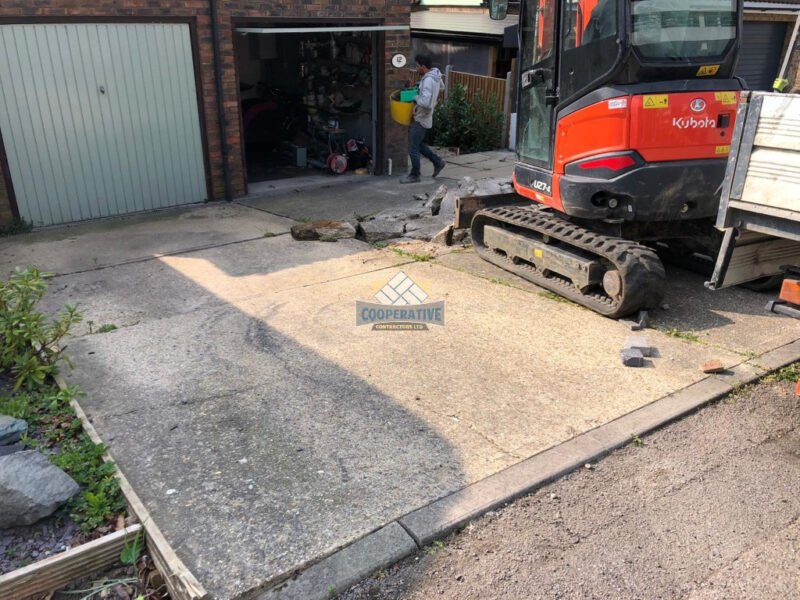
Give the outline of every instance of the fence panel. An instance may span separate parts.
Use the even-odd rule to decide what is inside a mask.
[[[505,95],[506,80],[498,78],[477,75],[461,72],[451,71],[450,76],[450,81],[447,82],[450,89],[454,86],[459,83],[464,86],[468,99],[472,100],[479,91],[481,91],[484,99],[490,99],[494,94],[494,100],[498,112],[503,112]]]

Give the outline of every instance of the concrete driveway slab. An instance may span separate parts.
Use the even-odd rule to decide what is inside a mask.
[[[84,322],[75,330],[79,334],[89,333],[89,320],[93,321],[93,330],[106,323],[124,327],[222,305],[226,302],[184,277],[176,277],[174,272],[164,261],[155,261],[125,263],[112,269],[98,269],[55,278],[42,306],[45,310],[53,314],[66,304],[78,303],[85,316]],[[396,254],[377,251],[367,244],[353,239],[340,240],[334,243],[324,242],[294,241],[289,234],[262,238],[186,254],[183,256],[202,256],[204,261],[193,264],[222,271],[226,277],[243,284],[232,287],[228,292],[238,299],[272,294],[278,291],[319,283],[320,271],[314,264],[334,258],[343,259],[328,262],[327,281],[386,267],[400,262]],[[253,274],[270,275],[268,287],[249,285],[247,277]]]
[[[276,234],[288,232],[293,221],[240,205],[215,203],[175,208],[162,211],[103,220],[39,231],[34,234],[0,238],[0,276],[4,278],[18,266],[33,265],[58,274],[77,272],[148,259],[154,256],[170,254],[262,237],[267,232]]]
[[[117,286],[98,306],[123,295],[152,308],[139,324],[107,334],[84,336],[70,344],[76,367],[66,378],[86,391],[85,408],[155,520],[189,568],[217,598],[230,598],[273,583],[412,511],[557,444],[704,378],[697,365],[711,355],[731,367],[746,360],[740,354],[707,344],[693,343],[651,329],[645,333],[659,352],[646,369],[623,368],[617,355],[630,332],[624,325],[538,293],[536,286],[509,286],[470,273],[471,253],[444,256],[441,264],[418,262],[397,265],[397,254],[367,249],[358,242],[301,243],[282,236],[120,267]],[[425,332],[378,332],[355,327],[355,300],[366,300],[401,269],[438,299],[446,300],[446,327]],[[207,299],[192,308],[165,306],[151,291],[135,289],[145,272],[129,278],[121,274],[147,268],[170,294]],[[89,276],[83,273],[57,279],[66,283]]]

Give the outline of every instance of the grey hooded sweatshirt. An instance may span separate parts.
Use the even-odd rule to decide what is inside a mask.
[[[431,68],[423,77],[419,85],[419,93],[414,100],[416,104],[413,110],[413,118],[425,128],[428,129],[432,128],[434,108],[437,102],[442,85],[442,75],[438,68]]]

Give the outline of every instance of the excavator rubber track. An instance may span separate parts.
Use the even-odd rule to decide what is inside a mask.
[[[474,214],[471,224],[471,233],[476,251],[483,259],[572,301],[610,318],[623,317],[637,311],[659,307],[666,284],[664,268],[655,251],[636,242],[597,233],[558,216],[548,209],[531,206],[508,206],[483,209]],[[488,236],[490,244],[484,243]]]

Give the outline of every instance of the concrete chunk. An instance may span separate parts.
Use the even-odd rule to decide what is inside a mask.
[[[403,221],[391,219],[375,219],[359,223],[358,230],[358,238],[370,243],[402,237],[405,232],[405,224]]]
[[[332,240],[350,238],[355,237],[356,231],[353,225],[345,221],[331,220],[319,220],[306,223],[299,223],[291,227],[291,233],[294,239],[299,240]]]
[[[649,324],[649,316],[648,311],[639,311],[639,312],[635,319],[620,319],[620,323],[621,322],[628,326],[630,330],[635,331],[639,331],[645,329]]]
[[[642,367],[644,364],[644,354],[637,348],[627,348],[619,351],[623,365],[630,367]]]
[[[649,344],[648,340],[642,336],[629,336],[626,341],[625,349],[635,349],[640,351],[643,356],[648,357],[653,355],[653,348]]]

